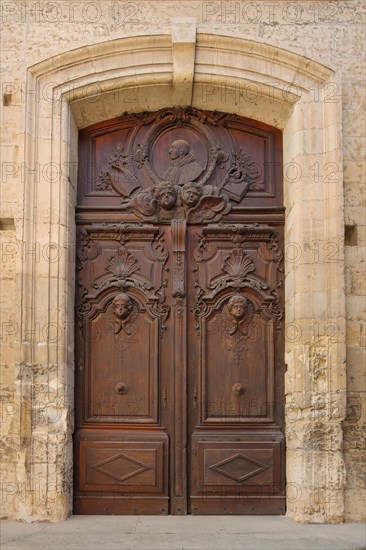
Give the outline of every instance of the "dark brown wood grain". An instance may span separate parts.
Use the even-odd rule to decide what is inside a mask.
[[[247,514],[284,513],[284,333],[282,159],[280,131],[237,116],[191,110],[174,109],[131,116],[102,123],[80,131],[77,220],[76,353],[75,501],[75,514],[197,514],[240,513]],[[193,198],[190,204],[186,178],[192,180]],[[170,188],[160,185],[170,177]],[[181,149],[174,160],[174,147]]]

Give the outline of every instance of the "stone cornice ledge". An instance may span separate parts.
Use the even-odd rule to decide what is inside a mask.
[[[334,74],[333,70],[315,61],[286,49],[268,44],[242,38],[238,38],[227,36],[202,33],[198,33],[197,40],[197,49],[212,49],[216,55],[220,52],[225,53],[229,58],[230,54],[239,55],[244,58],[251,58],[268,63],[272,63],[276,66],[286,67],[295,74],[300,74],[312,81],[316,81],[322,84],[328,81]]]
[[[156,52],[158,50],[167,50],[172,51],[171,34],[152,33],[150,34],[136,35],[117,39],[85,46],[67,51],[42,61],[29,67],[29,71],[37,78],[53,73],[61,71],[71,67],[116,56],[124,53],[138,51]]]
[[[39,62],[28,69],[36,77],[40,77],[48,73],[56,72],[68,67],[81,64],[88,61],[101,59],[124,52],[136,50],[145,50],[173,49],[173,64],[175,48],[178,56],[179,48],[189,50],[190,54],[188,68],[192,63],[195,41],[197,48],[205,48],[220,52],[238,54],[243,57],[249,57],[273,63],[279,66],[284,66],[313,80],[323,83],[332,78],[333,70],[317,62],[293,52],[276,46],[241,38],[203,33],[198,33],[196,42],[196,27],[194,18],[177,18],[172,20],[172,35],[153,31],[149,35],[141,34],[98,43],[70,50]],[[183,31],[183,19],[189,20],[186,31]],[[179,65],[176,72],[179,76]],[[186,75],[191,74],[186,69]]]

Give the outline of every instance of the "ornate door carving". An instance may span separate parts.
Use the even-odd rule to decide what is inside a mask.
[[[175,109],[128,116],[96,125],[81,132],[77,215],[78,233],[78,256],[76,302],[76,358],[75,513],[179,514],[192,513],[284,513],[283,360],[283,220],[281,166],[281,134],[274,129],[233,115]]]

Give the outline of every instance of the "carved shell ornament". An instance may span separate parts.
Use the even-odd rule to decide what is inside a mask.
[[[204,224],[220,221],[232,208],[231,201],[240,202],[249,190],[253,189],[259,177],[259,172],[254,162],[245,151],[226,150],[217,141],[211,129],[221,121],[219,114],[210,118],[192,109],[169,109],[156,114],[146,113],[131,116],[149,128],[142,143],[130,141],[126,144],[119,144],[109,159],[108,168],[100,173],[97,182],[97,190],[113,190],[123,197],[121,208],[130,212],[145,221],[155,223],[169,223],[173,219],[185,219],[187,223]],[[199,151],[198,157],[196,153],[197,147]],[[218,180],[215,174],[220,174]]]
[[[223,271],[227,273],[234,279],[242,279],[250,272],[254,271],[255,269],[252,259],[248,256],[242,248],[234,248],[231,253],[226,256],[223,266]]]
[[[255,289],[259,292],[263,292],[267,287],[262,283],[254,279],[249,278],[248,274],[256,270],[252,259],[248,256],[243,248],[237,247],[232,250],[225,258],[222,267],[224,274],[214,279],[208,283],[208,288],[216,292],[229,286],[238,289],[246,287],[250,287]]]
[[[121,247],[117,250],[115,255],[110,257],[106,270],[113,274],[116,278],[121,279],[126,279],[134,273],[140,269],[137,260],[129,252],[126,248]]]

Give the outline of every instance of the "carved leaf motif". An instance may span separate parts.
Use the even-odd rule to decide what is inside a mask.
[[[160,230],[159,230],[158,234],[155,236],[153,241],[151,247],[154,253],[155,258],[159,261],[163,263],[163,269],[165,269],[165,265],[167,261],[168,257],[168,252],[166,248],[165,247],[164,236],[164,232]]]
[[[153,299],[152,311],[158,316],[160,317],[161,321],[161,334],[162,338],[166,328],[166,324],[165,324],[170,312],[170,307],[165,303],[166,297],[165,290],[168,284],[168,280],[166,278],[158,290],[157,290]]]
[[[194,251],[193,255],[196,262],[201,263],[206,261],[212,257],[216,251],[216,247],[208,243],[206,239],[201,235],[197,233],[197,239],[198,243],[197,247]],[[197,271],[198,267],[194,267],[192,271]]]
[[[198,280],[195,280],[194,283],[196,299],[196,303],[192,309],[195,319],[195,332],[198,337],[200,333],[200,323],[199,318],[205,315],[208,311],[208,307],[204,299],[205,294],[204,290],[200,286]]]
[[[178,127],[181,127],[185,123],[189,123],[195,115],[195,110],[191,109],[171,108],[173,109],[167,109],[159,112],[156,117],[156,121],[163,120],[161,119],[167,118],[171,122],[176,122]]]
[[[81,296],[76,312],[77,310],[77,314],[79,321],[79,326],[82,327],[83,319],[84,316],[88,314],[91,310],[92,306],[88,300],[88,292],[87,288],[83,285],[81,281],[79,281],[78,284],[81,289]]]
[[[132,158],[133,160],[136,164],[140,170],[143,166],[147,157],[146,150],[145,152],[144,148],[139,145],[135,152],[132,153]]]
[[[132,120],[139,120],[143,125],[147,125],[158,122],[166,118],[170,121],[181,120],[184,122],[190,122],[193,118],[201,122],[201,124],[208,124],[215,127],[219,125],[226,127],[229,120],[235,120],[239,117],[234,114],[229,114],[215,111],[209,115],[206,113],[190,107],[188,108],[173,108],[160,110],[156,113],[146,112],[132,114],[124,111],[120,116],[121,120],[127,117]]]
[[[229,158],[229,154],[225,151],[221,149],[222,148],[218,146],[217,149],[217,154],[216,163],[218,167],[218,168],[222,169],[226,166],[225,165]]]
[[[242,279],[250,272],[255,270],[252,259],[247,256],[244,250],[240,248],[236,248],[226,257],[223,266],[223,270],[230,275],[235,279]]]
[[[79,245],[77,249],[77,271],[80,271],[83,267],[84,262],[87,260],[92,260],[97,258],[100,253],[100,248],[97,242],[94,241],[89,232],[86,228],[82,228],[79,235]]]
[[[137,261],[129,252],[126,248],[121,248],[117,250],[116,255],[109,258],[109,262],[106,268],[106,270],[114,274],[117,278],[122,279],[129,277],[134,273],[140,269]]]
[[[179,251],[176,255],[173,276],[173,282],[172,297],[178,297],[183,298],[185,295],[185,281],[184,264],[184,260],[182,259],[182,255]]]
[[[123,152],[123,146],[120,142],[117,146],[116,151],[111,156],[109,160],[109,170],[100,174],[97,186],[98,189],[105,189],[113,187],[114,190],[123,197],[128,197],[135,191],[140,188],[140,184],[132,169],[132,162],[128,154]],[[139,163],[143,162],[142,158],[140,158]]]
[[[98,180],[96,186],[97,190],[103,190],[112,189],[110,176],[108,172],[101,172],[98,176]]]
[[[128,156],[121,151],[123,151],[123,147],[121,143],[120,142],[117,146],[116,150],[111,156],[109,162],[109,166],[117,170],[123,171],[126,165],[128,165]]]
[[[183,315],[184,309],[184,298],[180,297],[177,297],[174,304],[174,311],[176,319],[179,321],[181,320]]]
[[[248,181],[253,184],[258,179],[259,175],[258,168],[250,156],[240,149],[239,153],[234,155],[236,169],[241,173],[242,180]]]

